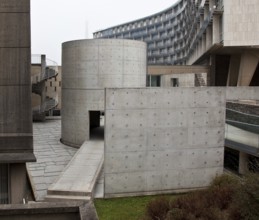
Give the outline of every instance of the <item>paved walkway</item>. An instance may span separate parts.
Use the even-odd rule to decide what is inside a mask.
[[[88,200],[93,197],[94,189],[98,177],[102,168],[103,163],[104,149],[104,140],[89,140],[84,143],[77,152],[64,170],[60,175],[58,179],[48,188],[48,194],[46,198],[48,200],[53,200],[57,201],[66,199],[83,200]]]
[[[77,149],[61,144],[59,140],[61,136],[61,119],[51,120],[47,120],[44,122],[37,123],[33,123],[34,141],[34,152],[37,159],[37,163],[27,163],[27,168],[29,176],[32,186],[36,201],[42,201],[47,193],[47,188],[55,181],[66,166],[70,161],[74,155],[76,153]]]

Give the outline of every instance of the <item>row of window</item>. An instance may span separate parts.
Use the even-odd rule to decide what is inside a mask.
[[[178,22],[177,21],[181,20],[182,16],[180,13],[181,13],[187,1],[188,0],[182,0],[180,3],[169,9],[161,13],[154,16],[150,16],[150,17],[143,20],[136,21],[132,23],[127,24],[110,29],[94,33],[94,37],[96,38],[108,36],[114,34],[122,33],[122,32],[134,30],[139,28],[157,24],[161,25],[162,22],[165,22],[165,26],[167,24],[168,20],[174,17],[176,19],[172,21],[174,22]]]

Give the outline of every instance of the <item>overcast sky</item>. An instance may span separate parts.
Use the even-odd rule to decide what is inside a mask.
[[[107,1],[103,0],[31,0],[31,25],[32,47],[32,54],[46,54],[47,58],[51,59],[61,64],[61,46],[62,42],[79,39],[92,38],[92,33],[98,30],[103,29],[150,15],[165,9],[174,4],[178,0],[151,0],[147,1],[143,0],[132,0],[128,1],[120,0],[111,0]]]

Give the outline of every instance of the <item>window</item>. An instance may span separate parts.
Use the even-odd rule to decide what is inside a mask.
[[[52,81],[50,81],[50,87],[52,87]]]
[[[179,87],[179,78],[171,78],[171,87]]]
[[[8,171],[9,167],[8,164],[0,164],[0,204],[8,204],[9,202],[9,191],[8,187],[9,183],[8,179],[9,179],[8,175]]]
[[[161,81],[160,76],[152,75],[148,75],[147,78],[147,86],[150,87],[160,87],[160,79]]]

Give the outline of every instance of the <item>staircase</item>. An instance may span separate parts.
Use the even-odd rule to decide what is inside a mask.
[[[196,74],[195,75],[195,86],[202,87],[207,86],[206,80],[202,73],[198,73]]]
[[[57,64],[53,61],[46,59],[45,55],[34,55],[33,54],[32,59],[33,64],[34,64],[40,68],[40,73],[31,77],[32,91],[32,93],[34,93],[40,96],[43,101],[40,105],[33,108],[33,120],[36,121],[44,121],[45,119],[45,113],[56,107],[58,104],[58,96],[54,97],[45,97],[45,84],[46,80],[50,79],[57,76],[58,72],[58,68]],[[48,62],[51,65],[47,65]]]

